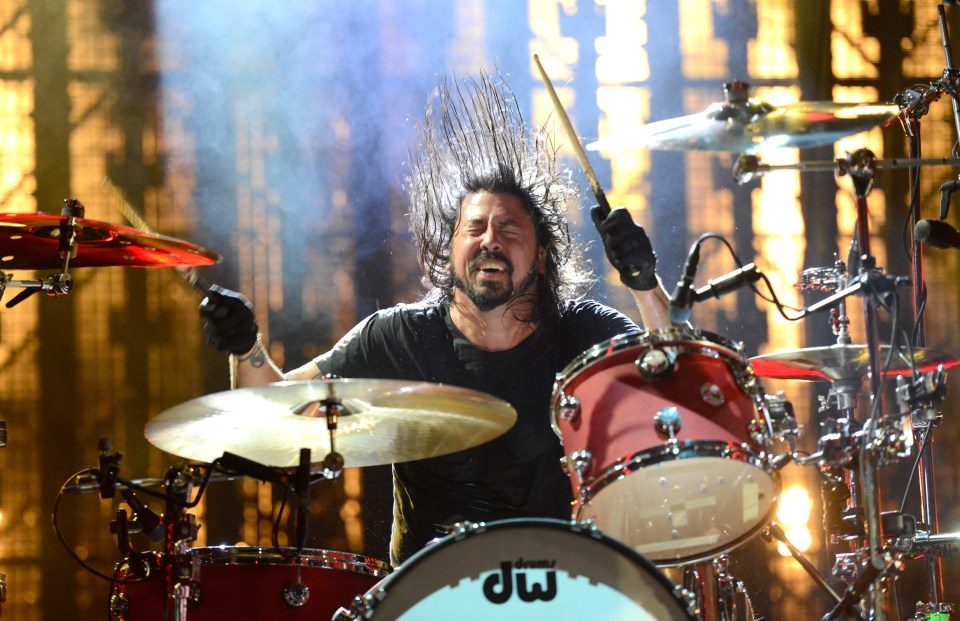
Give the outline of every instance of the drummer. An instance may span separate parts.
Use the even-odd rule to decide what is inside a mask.
[[[573,359],[596,343],[639,328],[626,315],[582,296],[591,276],[569,234],[566,210],[577,208],[581,190],[557,160],[555,147],[542,127],[527,127],[510,88],[486,74],[458,85],[442,78],[419,128],[418,150],[406,183],[410,205],[410,221],[429,292],[421,301],[376,311],[348,332],[333,348],[302,367],[283,373],[270,359],[260,337],[253,307],[242,294],[213,286],[200,307],[208,343],[229,354],[233,387],[247,387],[282,380],[310,380],[328,376],[437,382],[482,391],[510,403],[519,414],[510,431],[488,443],[453,454],[394,465],[393,523],[390,560],[396,566],[446,531],[445,527],[458,521],[492,521],[519,517],[571,519],[571,487],[561,467],[562,448],[550,425],[550,404],[555,376]],[[606,215],[596,207],[590,212],[603,241],[607,256],[633,294],[646,328],[668,327],[667,298],[655,272],[656,258],[646,233],[622,207]]]

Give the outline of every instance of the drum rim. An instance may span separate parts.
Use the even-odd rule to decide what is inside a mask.
[[[370,575],[378,578],[387,576],[392,570],[389,564],[375,558],[349,552],[312,548],[305,548],[298,554],[297,548],[287,547],[229,546],[222,545],[191,548],[188,552],[199,559],[201,566],[215,566],[286,565],[350,571],[356,573]]]
[[[375,613],[377,605],[386,597],[391,589],[407,575],[413,573],[417,566],[436,551],[456,544],[468,538],[479,536],[491,530],[498,530],[513,527],[527,528],[542,527],[592,539],[623,555],[630,561],[642,568],[646,575],[653,578],[671,597],[676,603],[679,611],[692,621],[697,619],[691,612],[682,587],[669,579],[654,562],[623,542],[605,533],[590,520],[584,521],[572,519],[568,520],[553,518],[531,518],[513,518],[484,522],[468,522],[456,532],[431,541],[396,568],[393,573],[373,587],[361,598],[363,609]]]
[[[725,454],[721,459],[730,459],[750,464],[771,478],[775,492],[768,509],[757,521],[755,525],[727,544],[701,553],[668,559],[662,559],[643,555],[659,567],[671,567],[708,560],[729,552],[751,539],[770,522],[776,510],[782,491],[782,482],[779,470],[763,459],[764,453],[757,455],[749,446],[717,441],[690,441],[680,443],[676,452],[669,447],[663,446],[638,452],[607,467],[587,484],[582,485],[574,501],[573,516],[578,516],[590,502],[600,491],[614,482],[642,469],[659,463],[697,457],[718,457],[716,450],[721,447],[721,454],[726,448],[735,454]],[[583,500],[583,489],[587,488],[588,499]],[[629,472],[623,473],[628,464],[631,468]],[[647,455],[650,453],[660,453],[660,455]]]
[[[766,452],[757,453],[749,445],[715,440],[696,440],[679,442],[674,445],[665,444],[635,452],[608,465],[588,481],[580,486],[581,492],[585,487],[589,496],[595,496],[604,488],[614,482],[644,468],[666,462],[699,457],[713,457],[744,462],[769,475],[779,483],[780,478],[779,471],[765,459]],[[779,490],[775,498],[779,499]]]
[[[710,331],[680,327],[671,327],[633,331],[621,334],[591,346],[568,363],[559,374],[565,383],[569,383],[585,368],[596,359],[615,353],[634,345],[648,345],[658,343],[706,343],[714,350],[725,354],[741,363],[746,368],[750,368],[749,361],[744,355],[740,344]]]

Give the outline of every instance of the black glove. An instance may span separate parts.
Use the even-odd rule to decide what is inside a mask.
[[[620,275],[621,281],[631,289],[644,291],[656,288],[659,284],[656,275],[656,256],[652,248],[651,243],[644,229],[635,223],[627,210],[622,207],[614,208],[605,219],[599,206],[593,206],[590,211],[592,219],[601,236],[607,258]]]
[[[238,355],[246,353],[251,350],[257,341],[258,329],[253,306],[245,296],[237,292],[214,285],[209,288],[206,297],[199,306],[207,342],[219,351]]]

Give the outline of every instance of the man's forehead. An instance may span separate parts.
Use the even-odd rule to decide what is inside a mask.
[[[533,221],[523,202],[517,197],[511,194],[499,193],[478,192],[467,195],[462,202],[460,213],[460,220],[467,220],[485,219],[495,212],[499,218],[513,220],[517,219]]]

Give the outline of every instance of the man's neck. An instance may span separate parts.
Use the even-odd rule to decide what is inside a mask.
[[[506,351],[518,345],[537,329],[538,322],[524,321],[523,317],[528,316],[532,309],[529,303],[504,304],[489,311],[481,311],[468,299],[459,290],[455,290],[450,306],[451,318],[456,326],[471,343],[487,351]]]

